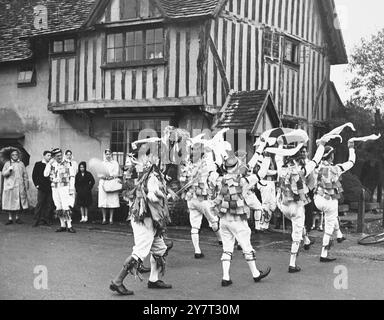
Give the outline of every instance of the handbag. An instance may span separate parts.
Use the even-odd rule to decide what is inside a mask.
[[[104,180],[103,187],[104,191],[107,193],[112,193],[117,192],[121,190],[122,190],[123,186],[119,179],[113,179],[111,180]]]

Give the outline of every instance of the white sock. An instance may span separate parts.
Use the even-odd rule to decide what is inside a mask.
[[[195,251],[195,253],[200,254],[201,252],[201,250],[199,246],[199,234],[191,234],[192,241]]]
[[[304,235],[304,244],[306,245],[310,245],[311,243],[311,242],[308,236],[306,235]]]
[[[230,279],[229,270],[230,272],[230,266],[231,262],[229,261],[222,261],[223,276],[223,280],[229,281]]]
[[[260,276],[260,273],[256,266],[256,265],[255,261],[247,261],[247,263],[249,267],[254,278],[256,278]]]
[[[60,224],[62,228],[65,228],[66,227],[65,220],[63,217],[58,218],[60,219]]]
[[[218,232],[215,232],[216,236],[218,240],[218,241],[222,241],[222,240],[221,236],[220,231],[216,231]]]
[[[157,265],[156,261],[153,257],[152,254],[150,258],[151,269],[149,279],[149,281],[154,282],[158,281],[159,279],[159,270],[157,269]]]
[[[254,212],[255,228],[257,230],[261,230],[261,225],[260,220],[261,214],[262,216],[261,210],[257,210]]]
[[[337,238],[340,239],[344,236],[343,235],[340,229],[336,231],[337,234]]]
[[[329,245],[330,241],[330,236],[326,234],[324,234],[323,241],[323,245],[321,255],[321,257],[326,258],[328,255],[328,250],[324,247],[327,247]]]
[[[70,228],[72,227],[71,220],[66,220],[67,224],[67,227]]]
[[[300,244],[299,242],[293,242],[291,248],[290,265],[292,267],[296,267],[296,262],[297,254],[299,250]]]

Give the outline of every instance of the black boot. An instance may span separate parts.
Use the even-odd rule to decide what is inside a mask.
[[[121,295],[133,295],[134,293],[134,292],[127,289],[123,284],[119,285],[116,285],[112,280],[109,289],[115,292],[116,292]]]

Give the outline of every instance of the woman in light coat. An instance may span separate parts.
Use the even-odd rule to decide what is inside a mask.
[[[119,195],[119,191],[113,192],[105,192],[104,187],[105,181],[114,179],[118,178],[119,172],[119,165],[117,161],[113,160],[111,150],[107,149],[104,153],[104,159],[103,163],[105,172],[100,178],[98,188],[98,207],[101,208],[103,217],[103,225],[107,224],[107,211],[110,211],[109,223],[113,225],[113,220],[114,210],[120,207]]]
[[[22,223],[19,217],[20,212],[29,208],[27,193],[29,186],[28,173],[27,175],[26,169],[23,163],[20,159],[20,153],[17,149],[13,148],[10,151],[10,160],[5,163],[2,172],[3,182],[2,205],[2,210],[6,211],[9,215],[9,219],[6,225],[13,224],[13,215],[15,215],[15,221],[18,225]]]

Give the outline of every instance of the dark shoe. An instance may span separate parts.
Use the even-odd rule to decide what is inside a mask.
[[[166,284],[161,280],[159,280],[155,282],[148,281],[148,288],[151,289],[171,289],[172,287],[172,285]]]
[[[241,251],[242,249],[243,248],[239,245],[237,245],[237,250]]]
[[[290,266],[288,270],[289,273],[297,273],[301,271],[301,268],[297,266],[293,267]]]
[[[257,282],[258,282],[269,275],[271,271],[271,267],[267,267],[267,269],[263,271],[261,269],[260,274],[258,277],[254,278],[254,281]]]
[[[119,286],[117,285],[112,281],[109,288],[113,291],[119,293],[121,295],[133,295],[134,293],[134,292],[129,290],[122,284]]]
[[[42,225],[48,226],[52,225],[46,220],[41,220]]]
[[[304,250],[308,251],[309,249],[310,251],[311,246],[316,242],[313,240],[311,240],[310,244],[304,245]]]
[[[23,224],[23,223],[20,219],[16,219],[15,223],[18,224]]]
[[[8,220],[5,224],[5,225],[9,225],[13,224],[13,220]]]
[[[331,258],[325,257],[327,258],[320,257],[320,262],[324,263],[328,263],[333,262],[337,260],[336,258]]]
[[[223,288],[224,287],[227,287],[233,284],[232,280],[222,280],[221,284]]]
[[[218,241],[218,243],[221,247],[223,245],[222,241]]]
[[[37,221],[31,226],[34,227],[38,227],[39,225],[39,221]]]
[[[67,230],[67,228],[63,227],[58,228],[55,232],[66,232]]]
[[[149,273],[151,270],[151,268],[147,267],[143,266],[145,265],[140,265],[139,269],[138,267],[138,272],[143,273]]]
[[[106,221],[102,222],[102,225],[105,225],[110,224]]]
[[[341,243],[347,240],[344,236],[341,238],[337,238],[337,242],[340,243]]]
[[[73,227],[69,228],[68,227],[68,232],[71,233],[76,233],[76,232],[73,228]]]
[[[201,259],[205,257],[203,253],[195,253],[194,257],[196,258],[194,259]]]

